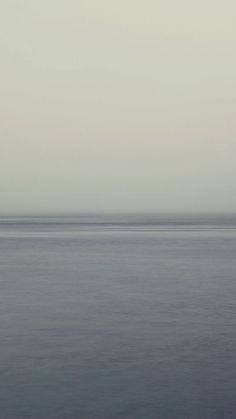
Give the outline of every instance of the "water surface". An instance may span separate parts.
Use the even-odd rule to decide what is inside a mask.
[[[1,217],[0,225],[0,419],[228,419],[234,419],[236,415],[236,263],[236,217],[232,215],[217,216],[203,215],[194,216],[154,215],[85,215],[70,217]]]

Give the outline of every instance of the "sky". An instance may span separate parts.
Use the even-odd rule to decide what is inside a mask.
[[[232,0],[160,0],[118,0],[0,0],[0,109],[0,214],[25,213],[130,211],[161,212],[236,211],[236,120],[235,116],[236,102],[236,3]]]

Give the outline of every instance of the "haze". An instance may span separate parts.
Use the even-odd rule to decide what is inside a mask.
[[[234,1],[147,0],[138,2],[133,0],[62,0],[1,0],[0,29],[1,70],[0,181],[0,213],[107,211],[236,211],[235,181],[236,177],[235,159],[236,147],[235,110],[236,94],[235,85],[236,63],[235,47],[236,37],[236,6]]]

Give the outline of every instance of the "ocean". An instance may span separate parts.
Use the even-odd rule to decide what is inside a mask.
[[[0,217],[0,419],[236,419],[236,215],[179,215],[133,214],[111,215],[82,214],[78,216]]]

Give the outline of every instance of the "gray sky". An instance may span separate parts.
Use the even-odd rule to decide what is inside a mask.
[[[188,211],[236,211],[236,118],[236,53],[236,5],[235,0],[160,0],[137,1],[133,0],[0,0],[0,53],[1,58],[0,99],[0,213],[63,211]]]

